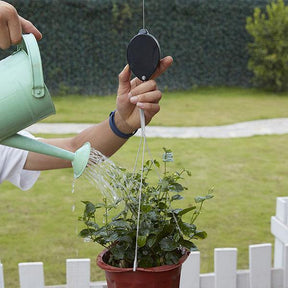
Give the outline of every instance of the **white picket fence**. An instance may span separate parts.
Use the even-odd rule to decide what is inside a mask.
[[[272,244],[262,244],[249,246],[249,269],[245,270],[237,270],[237,248],[218,248],[214,250],[214,273],[200,274],[200,252],[192,252],[182,267],[181,282],[180,288],[288,288],[288,197],[277,197],[276,216],[271,217],[271,232],[275,236],[274,259],[274,264],[272,268]],[[66,259],[66,285],[45,286],[43,266],[43,262],[27,263],[19,263],[19,272],[20,288],[107,288],[105,281],[99,282],[90,282],[90,259]],[[0,262],[0,288],[4,288],[3,266]]]

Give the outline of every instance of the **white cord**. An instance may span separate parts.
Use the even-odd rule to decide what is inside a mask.
[[[143,18],[143,29],[145,29],[145,0],[143,0],[142,6]]]
[[[141,108],[140,110],[140,114],[141,130],[141,138],[143,139],[142,152],[141,174],[141,175],[139,191],[138,205],[137,224],[136,236],[135,253],[133,268],[134,273],[135,272],[137,268],[138,248],[139,227],[140,226],[141,206],[142,191],[143,177],[144,161],[146,141],[145,128],[145,117],[144,112]],[[142,142],[141,140],[138,151],[139,152]]]

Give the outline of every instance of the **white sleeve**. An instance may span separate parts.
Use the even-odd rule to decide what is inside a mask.
[[[27,158],[28,152],[23,150],[13,148],[2,145],[0,145],[0,183],[6,180],[23,190],[27,190],[31,188],[39,177],[40,173],[39,171],[32,171],[23,169]],[[25,134],[25,136],[32,137],[32,135],[25,133],[21,132],[21,134]]]

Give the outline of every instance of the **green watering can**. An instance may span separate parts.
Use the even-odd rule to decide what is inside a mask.
[[[88,162],[90,154],[90,143],[86,143],[74,153],[21,135],[16,133],[22,130],[48,116],[55,113],[55,108],[48,90],[44,82],[42,67],[41,58],[37,42],[33,34],[23,35],[23,41],[18,47],[17,51],[0,62],[0,144],[24,150],[31,151],[64,159],[71,161],[74,171],[74,177],[77,178],[82,174]]]

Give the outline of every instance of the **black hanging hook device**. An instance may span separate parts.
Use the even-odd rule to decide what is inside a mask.
[[[134,74],[138,78],[143,81],[148,81],[156,70],[160,61],[161,54],[160,50],[160,46],[156,38],[145,29],[144,4],[144,0],[143,1],[143,28],[139,30],[138,34],[133,37],[130,41],[127,48],[127,60],[131,70]]]

